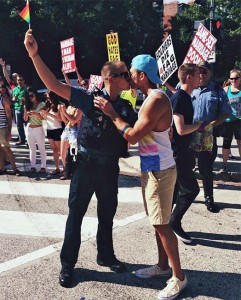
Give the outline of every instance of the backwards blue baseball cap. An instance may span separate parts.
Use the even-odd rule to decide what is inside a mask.
[[[145,73],[149,79],[149,80],[155,84],[159,84],[162,82],[157,74],[158,70],[158,66],[157,61],[151,56],[146,54],[142,54],[133,58],[132,61],[131,66],[136,69]]]

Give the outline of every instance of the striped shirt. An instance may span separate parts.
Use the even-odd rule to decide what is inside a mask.
[[[42,118],[39,116],[31,115],[33,116],[29,116],[28,124],[29,123],[31,125],[42,125]],[[45,106],[45,103],[44,102],[40,102],[35,109],[31,109],[30,112],[35,112],[39,113]]]
[[[5,109],[3,105],[3,98],[0,98],[0,128],[6,128],[8,123],[6,115]]]

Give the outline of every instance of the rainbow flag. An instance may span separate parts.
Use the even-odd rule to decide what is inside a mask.
[[[23,10],[18,14],[24,19],[24,20],[30,24],[30,14],[29,3],[27,3]]]

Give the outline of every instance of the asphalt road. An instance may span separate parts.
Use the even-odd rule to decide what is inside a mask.
[[[47,175],[31,174],[27,172],[29,166],[28,153],[28,148],[24,146],[17,148],[13,146],[18,165],[24,172],[24,176],[18,177],[11,175],[0,175],[0,300],[7,300],[21,299],[26,300],[61,300],[120,300],[127,299],[133,300],[156,299],[159,290],[165,286],[165,278],[159,278],[143,280],[137,278],[131,273],[135,270],[156,263],[157,255],[153,230],[144,214],[140,186],[140,179],[135,176],[128,176],[120,175],[119,186],[119,205],[114,224],[114,244],[117,257],[127,263],[128,272],[123,274],[112,273],[108,268],[97,266],[96,261],[96,245],[95,238],[97,222],[96,215],[96,201],[94,196],[91,202],[83,224],[82,236],[83,242],[81,246],[78,262],[74,274],[74,282],[72,287],[68,289],[60,287],[58,283],[58,277],[60,269],[59,254],[63,238],[65,222],[68,213],[67,200],[69,181],[61,181],[57,178],[51,178]],[[218,299],[241,300],[241,238],[240,231],[241,223],[240,186],[218,185],[215,189],[215,199],[219,203],[220,211],[217,215],[207,211],[203,203],[203,195],[202,190],[183,220],[183,226],[195,241],[192,247],[179,242],[179,247],[182,265],[188,278],[189,284],[178,299]],[[48,171],[54,169],[50,150],[48,146]]]

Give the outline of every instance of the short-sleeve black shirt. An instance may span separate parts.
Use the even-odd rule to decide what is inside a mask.
[[[189,125],[194,123],[193,122],[193,118],[194,110],[192,105],[191,96],[187,94],[184,90],[180,89],[171,97],[171,101],[173,109],[173,113],[175,114],[176,113],[182,115],[184,119],[184,123]],[[178,134],[174,123],[173,128],[174,128],[173,135],[172,147],[174,151],[178,151],[178,152],[187,150],[189,147],[191,140],[192,134],[188,134],[181,136]]]

